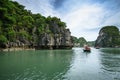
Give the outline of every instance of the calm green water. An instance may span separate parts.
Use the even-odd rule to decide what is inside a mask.
[[[90,53],[84,53],[82,50],[82,48],[74,48],[71,50],[43,50],[29,51],[25,51],[7,52],[0,52],[0,80],[120,80],[120,49],[109,49],[111,48],[105,49],[96,49],[92,48],[92,52]]]

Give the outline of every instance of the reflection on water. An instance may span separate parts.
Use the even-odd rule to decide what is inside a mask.
[[[101,69],[103,72],[102,73],[105,78],[106,76],[106,79],[113,80],[120,80],[120,49],[115,48],[117,49],[111,48],[107,48],[105,49],[101,49],[101,65],[102,65]]]
[[[71,68],[70,68],[65,76],[66,76],[68,80],[95,80],[99,79],[99,76],[100,67],[99,63],[100,65],[99,56],[98,54],[100,53],[95,49],[94,50],[93,48],[91,53],[84,53],[81,48],[77,48],[73,49],[74,51],[74,55],[72,61]]]
[[[29,51],[25,51],[7,52],[0,52],[0,80],[120,80],[120,49],[112,49],[108,48],[104,49],[94,49],[93,47],[91,53],[87,53],[83,52],[82,48],[74,48],[71,50],[43,50]]]
[[[72,50],[44,50],[40,51],[22,51],[6,53],[5,55],[0,56],[0,64],[1,62],[0,71],[0,80],[34,80],[32,79],[37,80],[53,80],[51,79],[55,80],[60,79],[62,80],[63,77],[61,77],[65,74],[69,67],[71,59],[72,59]]]

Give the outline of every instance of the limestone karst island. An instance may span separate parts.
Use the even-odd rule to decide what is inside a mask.
[[[70,30],[68,29],[66,29],[66,23],[61,21],[59,18],[55,17],[50,17],[52,16],[45,17],[40,14],[32,14],[32,12],[28,10],[24,9],[24,6],[19,4],[16,2],[9,1],[7,0],[5,3],[4,0],[2,1],[0,1],[0,36],[0,47],[1,49],[10,48],[27,48],[44,49],[63,49],[72,48],[73,44]]]

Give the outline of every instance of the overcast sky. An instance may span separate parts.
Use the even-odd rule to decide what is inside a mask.
[[[15,0],[17,1],[21,4],[25,6],[26,9],[30,10],[34,13],[39,13],[45,16],[56,16],[58,17],[67,24],[67,28],[69,28],[71,32],[72,35],[78,37],[83,37],[88,41],[92,41],[97,39],[98,33],[101,28],[102,27],[108,25],[114,25],[120,28],[120,0]]]

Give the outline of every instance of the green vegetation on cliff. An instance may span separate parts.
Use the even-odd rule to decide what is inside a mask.
[[[107,26],[103,27],[100,31],[101,33],[101,31],[105,33],[109,36],[117,37],[119,34],[119,29],[115,26]]]
[[[82,47],[86,44],[90,46],[94,46],[94,43],[96,42],[92,41],[85,41],[87,40],[83,37],[78,38],[76,37],[72,37],[73,40],[72,40],[74,44],[74,46]]]
[[[80,47],[83,47],[86,43],[87,45],[87,42],[84,37],[80,37],[78,40],[78,43],[80,43]]]
[[[106,47],[115,47],[120,46],[120,38],[119,29],[115,26],[106,26],[104,27],[100,30],[99,35],[96,41],[95,46]]]
[[[24,6],[19,4],[19,3],[8,0],[0,0],[0,46],[1,48],[8,47],[12,47],[12,46],[17,44],[17,46],[21,46],[22,44],[26,45],[24,44],[31,46],[29,45],[34,45],[39,44],[40,38],[42,39],[44,37],[40,37],[44,34],[45,35],[49,34],[54,36],[55,34],[59,34],[63,31],[64,34],[66,29],[66,24],[60,20],[60,19],[56,17],[52,17],[48,16],[47,18],[43,16],[40,14],[32,14],[32,12],[28,10],[24,9]],[[16,44],[11,44],[11,42],[13,42]],[[60,30],[61,28],[61,32]],[[55,39],[54,41],[56,41]]]

